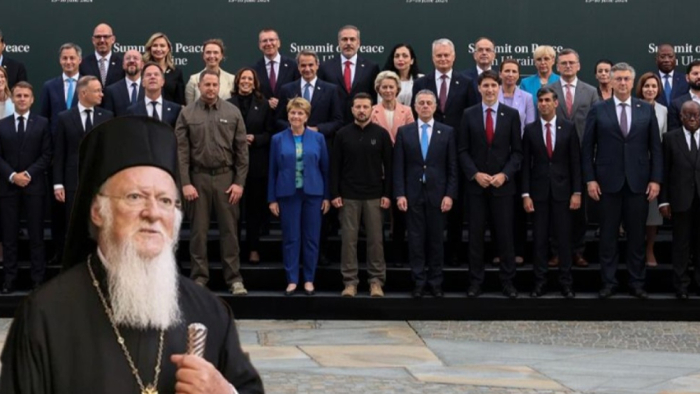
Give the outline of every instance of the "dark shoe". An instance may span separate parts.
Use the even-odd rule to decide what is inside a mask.
[[[305,289],[304,292],[307,296],[311,296],[315,295],[315,290],[309,290]]]
[[[563,288],[562,286],[561,292],[562,296],[567,299],[571,299],[575,298],[575,294],[572,289],[572,288],[568,286],[564,286]]]
[[[431,288],[431,293],[434,297],[439,298],[440,298],[444,297],[444,293],[440,286],[434,286],[432,287]]]
[[[678,291],[676,294],[676,298],[680,299],[681,300],[687,300],[689,299],[689,295],[687,291]]]
[[[319,253],[318,262],[318,266],[329,266],[330,264],[330,262],[327,257],[323,253]]]
[[[307,296],[311,296],[315,295],[315,289],[312,283],[311,282],[307,282],[304,286],[304,292]]]
[[[530,295],[532,298],[538,298],[546,294],[546,292],[544,288],[544,286],[538,285],[536,285],[533,289]]]
[[[611,297],[611,296],[615,294],[615,289],[609,286],[604,286],[599,292],[599,298],[603,299],[607,299]]]
[[[403,268],[404,266],[405,265],[401,262],[394,262],[393,266],[396,268]]]
[[[644,289],[640,288],[634,288],[630,290],[630,295],[631,295],[640,299],[648,299],[648,294]]]
[[[412,292],[411,294],[413,298],[422,298],[424,294],[424,288],[421,286],[416,286]]]
[[[480,296],[482,292],[481,287],[478,285],[470,285],[467,292],[467,296],[470,298],[476,298]]]
[[[575,254],[573,259],[574,261],[574,265],[578,267],[588,267],[589,263],[585,260],[581,254]]]
[[[457,267],[460,266],[460,263],[457,255],[455,254],[448,259],[448,264],[453,267]]]
[[[293,296],[295,294],[296,290],[296,288],[292,290],[285,290],[284,295],[287,296]]]
[[[559,260],[558,256],[553,256],[548,262],[548,266],[551,267],[557,267],[559,264]]]
[[[502,291],[505,296],[511,299],[514,299],[518,297],[518,293],[516,288],[511,284],[509,284],[503,286],[503,290]]]

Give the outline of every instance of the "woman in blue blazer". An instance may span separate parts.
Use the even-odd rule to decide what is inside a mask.
[[[271,142],[268,187],[268,196],[269,208],[273,215],[280,217],[283,237],[283,259],[287,277],[286,295],[294,295],[299,279],[299,267],[300,251],[303,245],[303,264],[304,290],[307,295],[313,295],[315,291],[313,284],[318,255],[322,215],[329,210],[329,158],[324,136],[305,127],[312,107],[308,101],[297,97],[288,102],[287,110],[290,127],[274,135]]]

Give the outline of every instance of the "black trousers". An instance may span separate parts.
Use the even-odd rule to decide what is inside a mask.
[[[393,201],[391,207],[392,236],[391,247],[391,252],[394,262],[404,262],[406,258],[406,254],[405,252],[407,245],[406,246],[407,214],[399,210],[395,201]]]
[[[260,236],[262,226],[266,219],[268,214],[267,191],[267,178],[254,178],[246,180],[246,186],[244,196],[243,207],[246,224],[246,240],[248,245],[249,251],[260,251]]]
[[[446,214],[447,218],[447,244],[445,257],[449,260],[458,258],[459,247],[462,241],[465,206],[467,203],[464,192],[465,186],[461,176],[460,175],[458,185],[460,192],[453,203],[452,209]]]
[[[586,192],[588,186],[584,183],[581,190],[585,191],[581,194],[581,205],[579,209],[571,212],[571,221],[570,232],[571,238],[570,242],[572,247],[572,253],[583,255],[585,251],[585,243],[587,227],[588,222],[594,217],[596,218],[600,216],[593,212],[598,209],[596,202],[589,197]],[[558,242],[556,238],[551,238],[551,249],[553,257],[559,255],[561,260],[561,253],[558,252]]]
[[[16,279],[18,271],[18,238],[20,227],[20,211],[25,213],[30,246],[31,270],[31,278],[34,283],[43,282],[46,264],[44,252],[43,221],[44,217],[43,211],[45,195],[28,195],[20,194],[15,196],[0,198],[0,213],[3,237],[5,285],[12,287]]]
[[[409,261],[412,273],[412,277],[416,287],[423,287],[427,284],[434,288],[442,285],[443,279],[443,269],[444,255],[443,236],[447,214],[442,213],[440,207],[434,207],[429,201],[427,191],[423,186],[423,192],[417,201],[408,204],[407,217]]]
[[[572,268],[571,222],[572,211],[569,210],[569,201],[555,201],[551,197],[547,200],[534,201],[533,224],[533,265],[536,286],[543,286],[547,283],[548,261],[548,242],[550,237],[558,242],[559,252],[559,283],[563,286],[572,286],[571,266]]]
[[[683,212],[672,212],[673,237],[672,260],[674,272],[673,283],[676,290],[686,292],[691,281],[688,271],[688,267],[691,255],[695,266],[695,270],[694,274],[696,283],[700,285],[700,228],[700,197],[696,194],[694,198],[690,209]]]
[[[493,196],[491,189],[485,189],[482,194],[475,194],[469,195],[469,220],[470,280],[472,285],[482,285],[485,278],[484,244],[485,232],[487,220],[491,223],[491,227],[495,232],[495,239],[498,250],[497,254],[500,258],[500,280],[503,285],[511,285],[516,272],[515,265],[513,239],[514,235],[513,226],[514,221],[513,212],[514,204],[512,195],[506,196]]]
[[[615,193],[603,193],[600,200],[600,209],[601,215],[599,253],[603,286],[617,287],[616,273],[619,258],[618,249],[618,235],[620,223],[623,222],[625,227],[627,236],[626,263],[629,276],[629,287],[634,288],[640,288],[644,286],[646,268],[644,259],[645,255],[645,230],[649,204],[644,193],[632,193],[626,181],[621,190]]]

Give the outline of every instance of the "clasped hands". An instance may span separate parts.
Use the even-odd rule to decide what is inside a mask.
[[[483,188],[487,188],[491,186],[497,188],[501,187],[507,180],[507,176],[503,173],[499,173],[494,175],[490,175],[482,172],[477,172],[475,176],[474,175],[474,180]]]
[[[31,179],[26,171],[20,173],[16,173],[12,178],[12,183],[18,186],[23,188],[27,186],[31,181]]]

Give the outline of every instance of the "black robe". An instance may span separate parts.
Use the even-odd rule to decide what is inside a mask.
[[[18,310],[7,337],[1,360],[0,390],[1,394],[28,393],[78,394],[83,393],[119,394],[141,393],[90,278],[87,265],[83,262],[52,280],[27,297]],[[242,352],[234,321],[227,306],[207,290],[180,276],[179,297],[184,323],[165,332],[161,371],[157,387],[159,394],[174,393],[176,367],[170,360],[171,354],[185,354],[187,345],[187,325],[193,322],[202,323],[208,328],[208,332],[204,357],[215,366],[240,394],[264,393],[262,382],[246,354]],[[159,339],[158,330],[138,330],[119,327],[127,347],[145,385],[153,382]],[[98,258],[92,257],[92,268],[101,284],[102,292],[107,296],[104,267]]]

